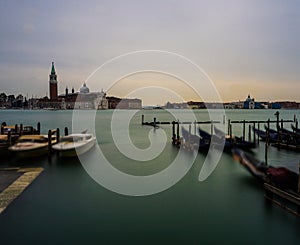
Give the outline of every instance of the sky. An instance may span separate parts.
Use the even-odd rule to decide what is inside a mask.
[[[206,72],[224,101],[244,100],[249,93],[259,101],[272,101],[289,100],[300,101],[298,93],[300,86],[300,0],[242,0],[214,1],[190,0],[184,1],[172,0],[156,1],[130,0],[116,1],[112,0],[78,1],[37,1],[33,0],[19,1],[0,1],[0,91],[9,94],[22,94],[29,97],[49,95],[48,85],[51,62],[54,61],[58,77],[60,94],[64,92],[66,86],[78,90],[94,70],[109,60],[125,53],[143,50],[160,50],[177,53],[194,62]],[[173,98],[166,95],[165,90],[160,94],[158,90],[154,93],[151,89],[140,96],[145,98],[145,104],[160,104]],[[161,83],[172,84],[173,78],[168,79],[164,76],[155,76],[145,73],[144,78],[140,75],[131,80],[133,84],[138,82],[137,78],[149,81],[154,78],[153,84]],[[112,95],[121,96],[125,85],[120,84],[118,89],[111,90]],[[195,98],[192,91],[183,95],[186,100]],[[99,90],[102,84],[100,80],[98,88],[86,81],[91,90]],[[172,89],[178,85],[175,81],[168,89]],[[104,89],[111,91],[103,85]]]

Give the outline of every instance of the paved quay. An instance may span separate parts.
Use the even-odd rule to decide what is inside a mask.
[[[17,167],[8,168],[10,167],[2,167],[0,170],[0,214],[7,208],[9,204],[23,192],[39,175],[44,169],[40,167],[31,168]]]

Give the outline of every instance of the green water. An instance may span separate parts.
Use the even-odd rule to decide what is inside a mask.
[[[205,155],[198,155],[192,167],[180,181],[170,188],[160,193],[144,197],[125,196],[109,191],[90,178],[77,159],[60,159],[53,155],[51,162],[46,158],[31,160],[2,159],[0,165],[11,165],[43,166],[45,170],[20,197],[15,200],[0,216],[0,244],[170,244],[300,244],[300,219],[273,205],[269,205],[264,198],[263,188],[252,176],[228,155],[223,154],[219,164],[205,182],[198,182],[198,177]],[[110,123],[112,111],[98,111],[96,118],[96,131],[98,144],[114,167],[124,172],[135,175],[148,175],[165,169],[179,151],[171,145],[171,126],[163,126],[169,142],[160,156],[148,162],[140,162],[129,159],[118,151],[113,143],[110,131]],[[0,121],[5,121],[9,124],[21,123],[34,125],[40,121],[42,125],[42,132],[46,133],[48,129],[69,127],[70,131],[72,127],[72,111],[0,111]],[[150,127],[140,125],[141,114],[145,114],[145,120],[149,121],[156,117],[159,121],[174,120],[170,114],[162,110],[153,111],[149,110],[140,112],[132,118],[130,126],[130,135],[136,147],[147,148],[150,144],[148,137]],[[270,147],[269,152],[269,163],[275,166],[283,165],[297,172],[300,154],[277,149]],[[244,110],[228,110],[225,115],[232,120],[260,120],[275,119],[273,110],[248,111]],[[285,119],[293,119],[295,113],[299,119],[299,111],[281,110],[281,117]],[[255,150],[256,157],[264,160],[264,145],[260,144],[259,148]],[[195,111],[198,120],[207,120],[209,116],[203,111]],[[235,126],[233,130],[235,135],[241,135],[242,127]],[[84,129],[86,123],[83,115],[82,128]],[[86,111],[86,117],[92,112]],[[289,129],[289,124],[284,125]]]

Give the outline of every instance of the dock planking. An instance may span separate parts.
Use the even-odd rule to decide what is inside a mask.
[[[35,167],[37,168],[2,168],[1,171],[2,173],[14,171],[17,178],[6,188],[0,193],[0,214],[20,195],[40,174],[43,170],[43,168],[39,167]],[[6,181],[9,182],[13,179],[10,178],[6,178]],[[11,174],[6,175],[7,176]]]

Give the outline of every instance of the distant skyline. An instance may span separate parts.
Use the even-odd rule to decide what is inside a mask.
[[[300,2],[291,0],[283,1],[276,0],[206,1],[191,0],[182,2],[174,0],[158,1],[56,1],[0,1],[0,92],[32,96],[43,96],[49,93],[48,85],[51,62],[54,61],[58,77],[60,93],[64,93],[66,86],[77,91],[92,72],[109,59],[128,52],[146,49],[164,50],[177,53],[190,59],[202,68],[211,78],[224,101],[233,101],[244,100],[249,93],[257,100],[272,101],[288,100],[299,101],[300,77]],[[146,104],[160,104],[162,100],[167,101],[174,96],[156,89],[144,93]],[[157,79],[172,84],[173,78],[144,75],[140,79],[157,84]],[[192,93],[186,92],[183,99],[190,100],[196,99]],[[122,86],[112,94],[122,96]],[[129,85],[134,87],[137,82],[135,77]],[[99,89],[90,86],[91,90]]]

